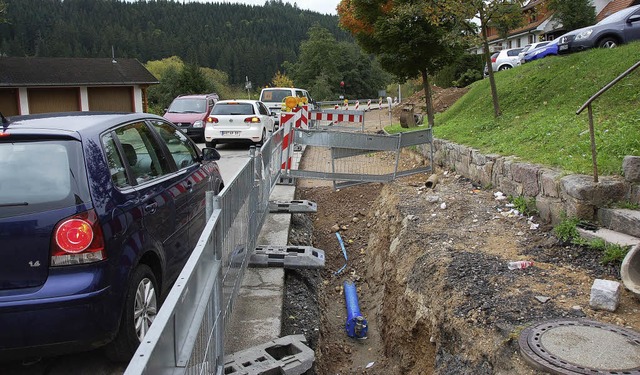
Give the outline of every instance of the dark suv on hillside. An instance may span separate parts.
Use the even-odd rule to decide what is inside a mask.
[[[610,15],[594,25],[572,31],[564,35],[559,38],[558,49],[560,54],[580,51],[591,48],[613,48],[622,44],[633,41],[640,40],[640,5],[635,5],[621,10]]]
[[[0,290],[0,359],[4,360],[88,350],[107,344],[107,353],[111,359],[128,361],[152,322],[162,301],[190,255],[205,225],[205,191],[219,192],[224,186],[216,162],[220,156],[215,149],[200,150],[193,142],[171,123],[158,116],[146,114],[116,114],[78,112],[3,118],[0,128]]]

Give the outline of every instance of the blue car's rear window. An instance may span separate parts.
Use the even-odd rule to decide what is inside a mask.
[[[48,140],[50,141],[0,142],[0,218],[67,207],[83,203],[89,200],[81,147],[81,142],[68,140]]]

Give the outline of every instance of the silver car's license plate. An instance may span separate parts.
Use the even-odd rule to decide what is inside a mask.
[[[229,136],[239,136],[240,134],[240,132],[236,131],[222,131],[221,133],[224,137],[225,135]]]

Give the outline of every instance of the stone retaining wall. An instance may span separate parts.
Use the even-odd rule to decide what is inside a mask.
[[[454,170],[482,186],[500,191],[507,195],[535,198],[537,209],[542,220],[556,224],[561,221],[564,213],[569,217],[577,217],[584,220],[596,221],[598,207],[610,206],[613,202],[626,202],[640,204],[640,157],[632,156],[625,157],[623,168],[625,178],[618,176],[599,176],[599,183],[594,183],[593,176],[575,174],[571,175],[544,166],[522,162],[514,157],[507,157],[495,154],[482,154],[477,150],[440,139],[434,139],[434,165],[447,169]],[[422,146],[421,153],[424,157],[429,158],[428,148]]]

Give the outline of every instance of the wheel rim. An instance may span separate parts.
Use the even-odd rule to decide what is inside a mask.
[[[602,48],[612,48],[616,47],[616,45],[615,41],[607,41],[602,44]]]
[[[143,278],[137,286],[134,307],[134,325],[137,337],[140,341],[145,336],[157,314],[157,302],[155,288],[152,282],[149,278]]]

